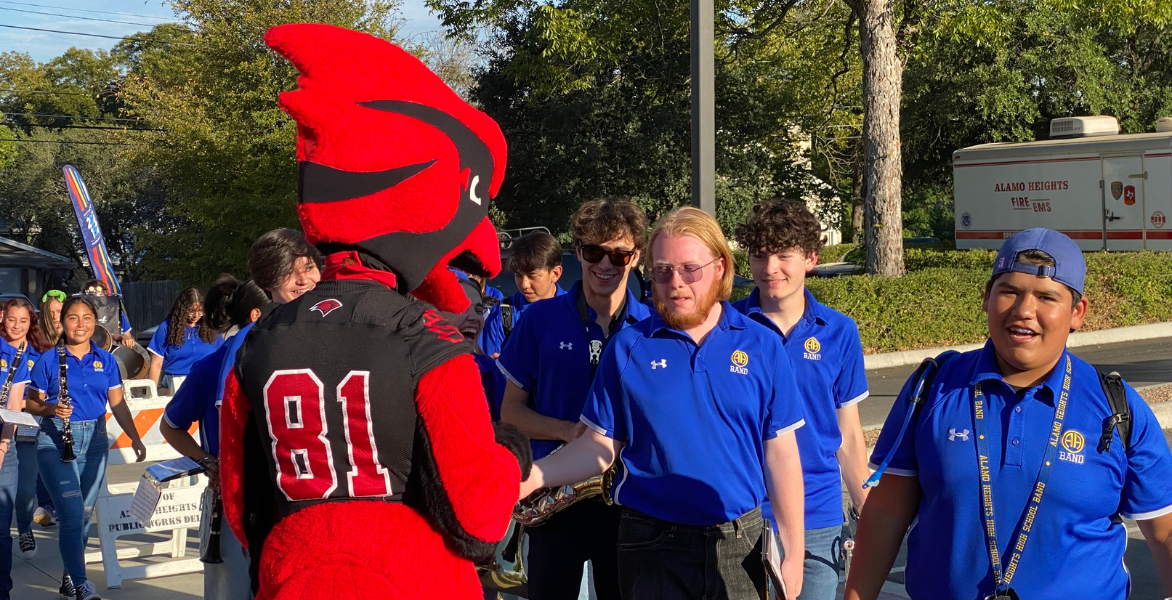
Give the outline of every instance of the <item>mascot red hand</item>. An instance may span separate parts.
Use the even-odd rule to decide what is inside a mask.
[[[294,23],[269,30],[265,42],[299,69],[299,89],[281,94],[280,105],[298,123],[299,213],[308,240],[328,255],[322,283],[300,298],[267,312],[247,336],[226,387],[222,421],[222,478],[225,516],[253,558],[254,587],[260,600],[379,598],[482,598],[471,560],[487,555],[505,532],[522,475],[527,476],[531,458],[526,440],[514,429],[492,425],[469,344],[432,307],[461,312],[468,302],[451,267],[488,277],[500,271],[496,233],[487,218],[488,204],[500,187],[505,167],[505,142],[496,123],[463,101],[412,55],[381,39],[332,26]]]

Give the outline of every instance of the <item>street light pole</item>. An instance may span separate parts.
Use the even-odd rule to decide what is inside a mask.
[[[714,216],[716,211],[715,200],[715,155],[714,92],[714,0],[690,0],[691,80],[691,130],[692,136],[691,159],[692,174],[691,181],[692,204]]]

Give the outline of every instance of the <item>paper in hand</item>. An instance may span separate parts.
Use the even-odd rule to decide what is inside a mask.
[[[150,522],[162,494],[160,487],[144,473],[134,494],[129,512],[130,516],[145,526]]]
[[[144,477],[158,484],[183,477],[205,472],[206,468],[187,456],[161,462],[147,467]]]
[[[767,572],[776,592],[776,598],[783,600],[787,598],[786,588],[782,576],[782,550],[771,522],[765,521],[767,531],[764,535],[762,557]]]
[[[0,421],[6,424],[12,424],[30,426],[39,429],[40,425],[31,414],[4,409],[0,407]]]

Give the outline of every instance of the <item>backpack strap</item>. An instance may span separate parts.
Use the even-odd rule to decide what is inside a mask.
[[[513,308],[510,304],[502,303],[499,306],[501,312],[502,324],[505,340],[507,341],[511,333],[514,324],[513,313]]]
[[[1131,440],[1132,415],[1127,401],[1126,392],[1121,376],[1117,371],[1104,374],[1101,370],[1097,370],[1102,388],[1106,394],[1112,414],[1103,423],[1103,427],[1098,446],[1098,452],[1108,452],[1116,429],[1117,429],[1125,451],[1130,448]]]
[[[910,394],[907,411],[900,429],[890,451],[872,475],[866,481],[863,486],[864,489],[878,485],[883,474],[901,443],[907,432],[916,412],[925,404],[936,375],[943,364],[959,352],[948,350],[935,357],[925,358],[909,380],[912,384],[908,389]]]

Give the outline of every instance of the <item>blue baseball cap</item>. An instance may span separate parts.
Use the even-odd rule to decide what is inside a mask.
[[[1033,228],[1018,233],[1005,240],[999,251],[995,261],[991,279],[1006,272],[1020,272],[1054,279],[1079,293],[1083,294],[1086,266],[1082,252],[1075,242],[1060,232],[1043,228]],[[1017,262],[1017,255],[1026,250],[1039,250],[1051,256],[1055,262],[1054,267],[1023,264]]]

